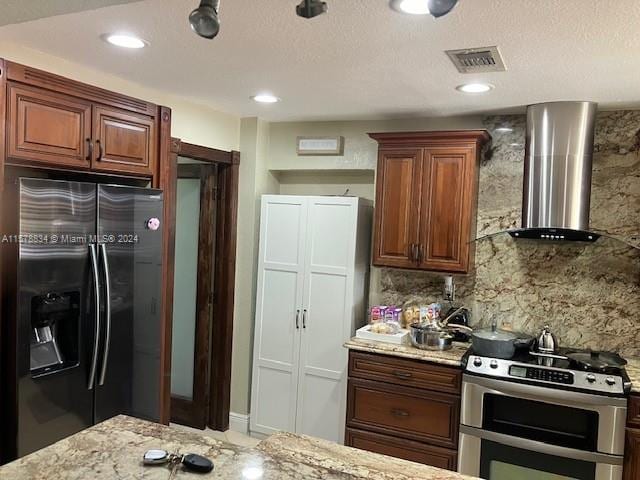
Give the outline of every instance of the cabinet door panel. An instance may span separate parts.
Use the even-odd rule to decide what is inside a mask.
[[[303,302],[304,314],[301,335],[300,364],[296,432],[342,443],[344,435],[348,354],[342,344],[351,337],[353,282],[353,267],[355,260],[355,250],[357,215],[357,201],[352,198],[328,197],[324,198],[310,197],[309,202],[307,228],[305,281]]]
[[[13,84],[9,84],[8,157],[57,165],[85,168],[89,167],[88,152],[89,139],[91,131],[91,105],[75,98],[32,87]]]
[[[421,225],[420,246],[420,267],[425,269],[458,272],[467,272],[469,263],[469,244],[471,232],[470,224],[472,220],[473,202],[475,191],[473,179],[473,165],[474,160],[473,149],[453,147],[454,148],[428,149],[424,151],[422,175],[422,202],[423,208],[422,217],[426,220]]]
[[[301,323],[301,312],[296,325],[296,314],[302,304],[306,215],[306,201],[299,198],[282,196],[263,196],[261,211],[260,244],[257,287],[252,391],[251,430],[266,434],[282,431],[295,431],[299,346]]]
[[[422,153],[422,149],[400,149],[398,150],[381,150],[378,163],[373,263],[380,266],[403,267],[407,268],[416,267],[412,245],[417,244],[419,216],[420,187],[419,174]]]
[[[640,430],[630,429],[626,429],[626,439],[624,463],[624,469],[623,480],[637,480],[640,476]]]
[[[94,136],[96,143],[96,150],[92,164],[94,170],[133,174],[152,175],[155,167],[155,123],[153,119],[146,116],[109,109],[105,107],[94,107]]]

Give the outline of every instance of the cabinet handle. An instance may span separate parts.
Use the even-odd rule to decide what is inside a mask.
[[[417,263],[421,263],[424,256],[424,248],[422,244],[421,243],[418,247],[417,245]]]
[[[299,308],[296,312],[295,321],[296,329],[299,329],[299,319],[300,311]]]
[[[303,312],[303,329],[306,329],[306,319],[307,309],[304,309]]]
[[[101,142],[99,139],[95,141],[98,146],[98,154],[97,161],[101,161],[103,157],[103,147]]]
[[[394,371],[393,370],[392,375],[398,378],[404,379],[408,379],[412,378],[412,374],[410,372]]]
[[[391,413],[393,416],[402,417],[408,417],[411,415],[407,411],[399,409],[393,409],[392,408]]]
[[[87,138],[86,140],[88,147],[88,154],[86,158],[86,160],[91,160],[93,156],[93,143],[90,138]]]
[[[413,243],[409,245],[409,260],[413,262],[415,259],[414,260],[415,247],[414,249],[415,245]]]

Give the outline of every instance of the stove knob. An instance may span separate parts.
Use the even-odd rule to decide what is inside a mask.
[[[491,368],[493,369],[497,369],[498,367],[498,361],[496,360],[491,360],[490,365]]]
[[[476,367],[481,367],[482,363],[482,359],[480,357],[476,357],[473,362],[473,365]]]
[[[594,383],[596,380],[596,376],[593,374],[587,374],[585,378],[590,383]]]
[[[612,377],[607,377],[605,380],[605,382],[608,384],[606,385],[612,386],[616,383],[614,378]]]

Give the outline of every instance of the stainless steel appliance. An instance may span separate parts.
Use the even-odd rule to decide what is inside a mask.
[[[4,280],[8,292],[5,327],[6,353],[4,367],[5,414],[11,425],[3,425],[4,460],[25,455],[117,414],[127,414],[152,420],[159,420],[161,270],[162,266],[162,191],[149,189],[88,183],[22,178],[7,185],[7,204],[15,206],[6,216],[13,218],[5,228],[6,235],[3,250],[8,273]]]
[[[627,398],[630,388],[629,378],[623,368],[612,366],[603,362],[606,368],[593,368],[571,361],[566,355],[569,351],[561,350],[558,355],[542,356],[521,352],[511,359],[500,359],[478,356],[469,351],[462,362],[464,366],[458,468],[459,472],[489,480],[533,479],[540,480],[622,480]]]
[[[592,102],[562,101],[528,105],[527,110],[527,119],[522,217],[522,229],[508,231],[515,237],[552,240],[596,241],[600,235],[589,231],[589,218],[595,119],[598,105]]]

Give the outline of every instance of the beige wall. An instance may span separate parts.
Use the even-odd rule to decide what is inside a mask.
[[[461,116],[444,118],[421,118],[398,120],[368,121],[304,122],[280,122],[271,124],[271,138],[269,150],[269,168],[273,170],[287,170],[298,169],[305,170],[338,169],[375,170],[377,160],[377,143],[368,136],[367,132],[406,131],[463,129],[481,128],[482,120],[480,116]],[[345,149],[344,156],[298,156],[296,152],[296,137],[305,135],[314,136],[328,136],[341,135],[345,137]]]
[[[241,119],[240,148],[241,153],[240,178],[243,180],[239,190],[237,266],[236,271],[236,299],[235,306],[231,396],[231,412],[244,414],[249,413],[255,296],[259,227],[260,195],[267,193],[278,193],[279,189],[276,179],[268,170],[266,162],[269,142],[269,124],[254,117]]]

